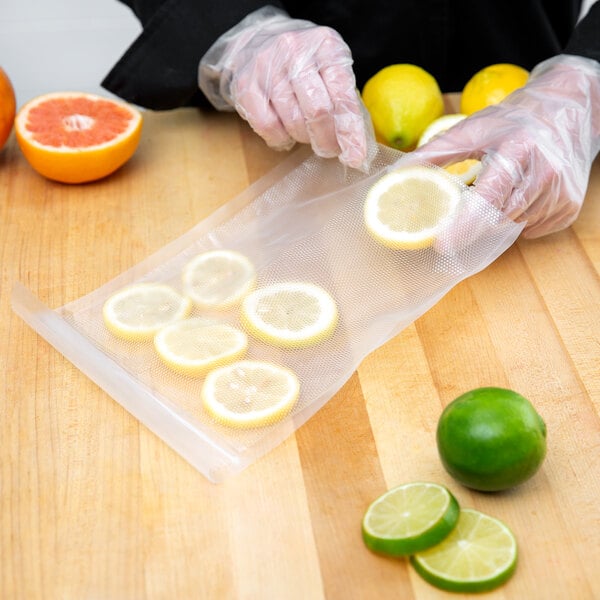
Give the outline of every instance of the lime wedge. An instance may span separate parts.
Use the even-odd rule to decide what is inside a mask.
[[[458,522],[454,530],[438,545],[415,554],[410,560],[417,572],[429,583],[444,590],[465,593],[491,591],[508,580],[514,572],[517,564],[517,544],[514,535],[505,524],[476,510],[461,509]]]
[[[363,518],[362,527],[363,540],[368,548],[376,552],[393,556],[407,556],[438,544],[451,533],[457,522],[460,510],[456,498],[442,485],[424,482],[413,482],[396,487],[383,494],[370,505]]]

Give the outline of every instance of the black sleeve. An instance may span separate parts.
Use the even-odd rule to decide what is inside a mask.
[[[280,3],[260,0],[122,0],[136,15],[143,27],[143,31],[108,74],[102,82],[103,87],[120,97],[134,104],[156,110],[172,109],[183,106],[208,104],[198,87],[197,74],[199,61],[217,38],[240,21],[248,14],[267,4],[272,4],[281,8]]]
[[[598,0],[592,5],[587,14],[577,25],[564,50],[564,53],[583,56],[600,62],[600,0]]]

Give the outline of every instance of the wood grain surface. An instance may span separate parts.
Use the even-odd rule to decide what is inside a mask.
[[[414,324],[369,356],[336,396],[289,439],[243,472],[220,485],[213,485],[116,403],[25,324],[10,308],[10,289],[20,281],[52,309],[88,293],[179,236],[283,160],[285,155],[269,150],[236,116],[184,110],[147,115],[141,146],[132,160],[112,177],[89,185],[67,186],[44,180],[29,168],[12,137],[0,155],[0,410],[0,597],[4,600],[305,600],[436,599],[461,597],[437,590],[421,580],[405,561],[386,559],[368,552],[360,538],[360,522],[367,505],[387,488],[410,480],[432,480],[447,484],[462,503],[503,519],[515,532],[520,548],[519,567],[510,582],[486,598],[584,600],[600,597],[600,163],[596,161],[583,211],[573,228],[538,240],[521,240],[485,270],[458,285]],[[495,494],[472,493],[448,478],[436,454],[435,427],[442,408],[460,393],[485,384],[510,387],[530,398],[547,423],[549,448],[543,468],[531,481],[512,491]]]

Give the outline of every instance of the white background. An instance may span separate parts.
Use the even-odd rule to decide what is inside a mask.
[[[0,0],[0,64],[12,81],[19,106],[34,96],[53,91],[73,90],[109,94],[100,87],[100,82],[119,58],[138,35],[141,29],[138,21],[128,7],[115,0]]]
[[[0,0],[0,65],[8,74],[15,88],[18,106],[36,95],[53,91],[75,90],[107,94],[100,86],[100,82],[140,32],[139,23],[129,8],[114,0]],[[585,0],[584,6],[590,6],[594,0]]]

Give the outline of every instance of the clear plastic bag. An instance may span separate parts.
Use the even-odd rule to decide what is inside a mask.
[[[321,159],[301,149],[215,213],[150,257],[88,295],[52,311],[18,283],[13,290],[13,309],[36,331],[121,404],[214,483],[246,467],[288,437],[328,401],[352,375],[364,357],[412,323],[460,281],[486,267],[514,242],[523,228],[483,201],[472,189],[460,183],[461,199],[450,242],[416,250],[393,250],[376,242],[365,229],[363,212],[367,190],[387,172],[402,166],[405,156],[382,145],[368,173],[347,169],[334,159]],[[203,380],[172,372],[158,357],[152,343],[120,340],[108,331],[102,317],[103,305],[110,296],[132,283],[161,281],[181,291],[181,270],[199,253],[218,248],[240,251],[255,264],[258,287],[286,281],[310,282],[328,291],[338,306],[338,322],[332,336],[306,348],[279,348],[249,336],[248,358],[278,364],[294,371],[300,383],[300,394],[289,415],[277,422],[245,429],[233,428],[219,424],[203,409],[199,396]],[[240,328],[240,314],[236,306],[209,317]]]

